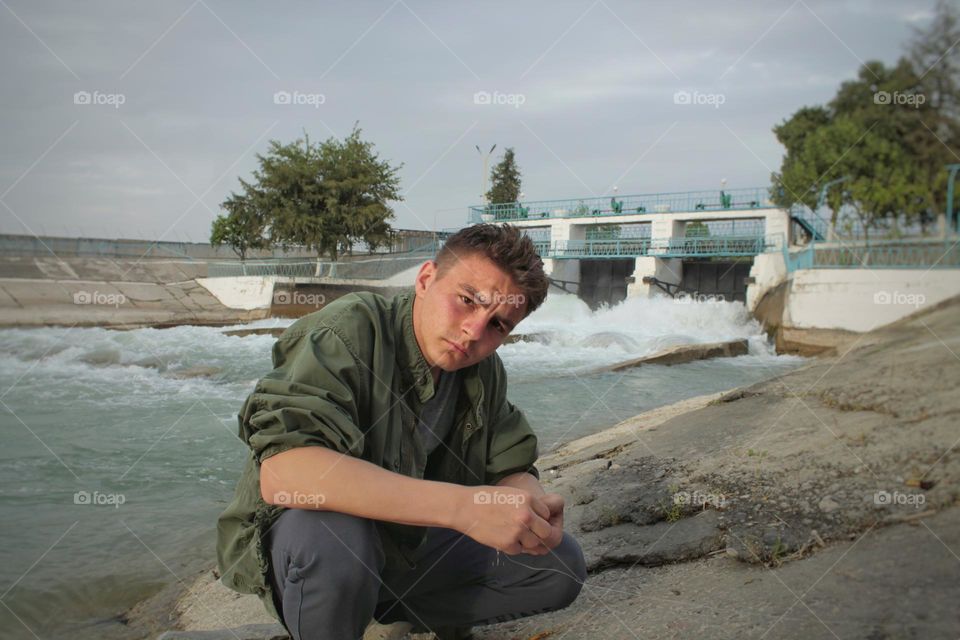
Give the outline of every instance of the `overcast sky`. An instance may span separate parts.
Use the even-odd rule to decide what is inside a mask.
[[[347,135],[356,120],[384,159],[400,164],[405,202],[395,204],[396,228],[451,228],[465,225],[467,206],[480,200],[483,158],[475,149],[515,147],[527,200],[608,195],[616,185],[622,194],[718,188],[723,177],[729,188],[767,185],[783,154],[770,129],[803,105],[823,103],[868,60],[896,61],[914,26],[927,27],[932,16],[933,1],[618,2],[611,0],[564,2],[425,2],[417,0],[374,2],[229,2],[221,0],[146,2],[51,2],[0,0],[3,90],[0,94],[0,232],[205,241],[220,204],[257,165],[255,154],[266,150],[269,139],[291,142],[306,130],[313,139]],[[688,92],[690,104],[676,104],[676,92]]]

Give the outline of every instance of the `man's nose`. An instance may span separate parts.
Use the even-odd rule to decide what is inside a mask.
[[[485,314],[474,314],[467,318],[462,325],[463,330],[471,340],[476,340],[480,336],[487,321]]]

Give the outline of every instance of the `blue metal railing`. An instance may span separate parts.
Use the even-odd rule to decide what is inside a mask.
[[[766,187],[720,191],[716,190],[595,197],[587,198],[501,203],[469,206],[468,222],[498,221],[623,215],[653,213],[763,209],[776,208],[771,201]]]
[[[892,241],[859,245],[844,244],[839,246],[818,246],[814,248],[811,268],[953,268],[960,268],[960,248],[955,237],[950,242],[936,241],[925,242],[911,241]]]
[[[944,239],[906,239],[871,241],[846,241],[822,243],[812,242],[803,249],[790,251],[784,246],[784,258],[788,273],[800,269],[833,268],[910,269],[931,269],[960,268],[960,236],[948,236]]]
[[[570,240],[538,244],[538,251],[542,257],[557,259],[614,258],[624,258],[645,256],[666,257],[728,257],[753,256],[767,251],[778,250],[783,246],[782,233],[764,236],[724,236],[685,238],[674,238],[667,241],[652,240],[648,238],[625,238],[605,240]]]
[[[807,207],[802,205],[793,205],[790,210],[791,219],[801,226],[813,240],[820,241],[824,240],[828,237],[829,227],[829,223],[813,211]]]
[[[598,240],[575,240],[555,241],[548,249],[548,255],[542,257],[549,257],[559,259],[584,258],[601,258],[634,257],[648,255],[650,248],[650,240],[646,238],[638,238],[634,239]]]

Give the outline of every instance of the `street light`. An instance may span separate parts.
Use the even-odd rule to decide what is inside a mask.
[[[475,144],[475,147],[483,159],[483,165],[481,185],[482,190],[481,197],[483,203],[488,205],[487,198],[487,187],[486,189],[488,170],[488,161],[490,156],[496,147],[495,143],[485,155],[484,155],[479,146]]]

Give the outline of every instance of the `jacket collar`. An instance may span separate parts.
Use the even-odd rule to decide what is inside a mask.
[[[420,348],[415,335],[413,323],[413,305],[415,293],[412,289],[394,297],[395,313],[394,312],[396,334],[401,337],[398,341],[398,363],[400,367],[405,391],[413,387],[420,402],[425,403],[434,393],[434,385],[430,368]]]
[[[430,399],[435,391],[430,367],[420,348],[415,335],[413,323],[413,304],[416,292],[411,289],[394,297],[394,318],[396,334],[400,336],[398,343],[398,363],[401,369],[404,392],[413,388],[421,404]],[[483,395],[481,382],[478,375],[479,363],[459,370],[461,382],[478,423],[481,423],[478,407]]]

